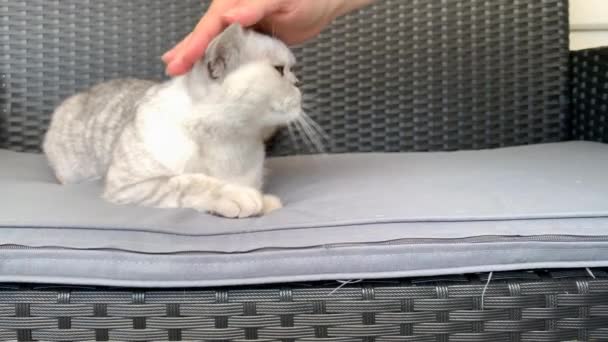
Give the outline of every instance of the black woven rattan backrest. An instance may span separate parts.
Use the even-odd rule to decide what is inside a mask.
[[[299,73],[306,93],[315,99],[311,114],[329,134],[328,150],[333,152],[360,151],[448,150],[492,147],[561,140],[567,132],[565,125],[568,45],[567,0],[380,0],[373,7],[339,20],[318,39],[296,50],[300,63]],[[203,10],[199,0],[0,0],[0,66],[6,80],[2,118],[0,122],[0,147],[32,151],[38,150],[53,107],[66,95],[105,79],[127,76],[161,78],[163,66],[158,57],[190,29]],[[295,145],[283,133],[272,147],[275,154],[287,154],[305,150],[302,143]]]
[[[571,87],[572,93],[571,97],[572,109],[572,138],[579,140],[587,140],[608,143],[608,48],[597,48],[578,51],[573,51],[571,55],[571,64],[572,68]]]

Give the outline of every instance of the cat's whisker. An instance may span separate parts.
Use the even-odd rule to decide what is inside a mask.
[[[320,138],[317,132],[316,131],[309,122],[309,120],[305,117],[302,118],[302,123],[308,133],[311,138],[311,139],[320,140],[319,138]]]
[[[326,141],[324,142],[330,143],[331,141],[330,137],[328,135],[325,131],[318,123],[305,113],[301,113],[304,119],[314,130],[317,135],[319,135],[321,139]]]
[[[318,138],[320,137],[312,132],[315,132],[311,130],[311,134],[309,134],[315,138],[310,140],[313,140],[316,147],[318,153],[325,154],[326,152],[325,145],[322,139]]]
[[[294,127],[293,129],[292,123],[288,123],[287,126],[287,128],[290,139],[296,146],[297,147],[298,142],[294,132]]]
[[[306,146],[306,148],[310,148],[306,139],[300,128],[297,123],[297,122],[294,121],[287,124],[288,133],[293,143],[296,148],[300,147],[301,140]]]
[[[302,118],[308,127],[311,133],[318,142],[317,146],[318,145],[324,146],[327,145],[331,145],[331,140],[327,133],[323,129],[320,125],[311,118],[305,113],[302,113]]]
[[[304,127],[300,119],[299,119],[294,122],[294,126],[299,134],[299,135],[306,146],[310,151],[314,151],[315,149],[314,144],[311,140]]]
[[[307,117],[304,113],[298,120],[298,122],[309,141],[313,147],[313,151],[321,153],[325,153],[325,148],[323,142],[318,133],[309,122],[310,118],[306,119]]]

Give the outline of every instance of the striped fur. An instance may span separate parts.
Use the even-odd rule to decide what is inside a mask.
[[[264,142],[270,132],[301,118],[301,93],[295,85],[296,79],[291,70],[295,60],[288,48],[278,40],[233,25],[211,43],[204,59],[200,60],[189,73],[162,83],[132,79],[115,80],[103,83],[70,97],[57,107],[45,139],[43,149],[58,180],[64,184],[103,179],[105,183],[103,198],[117,204],[132,204],[163,208],[189,208],[232,218],[257,216],[280,208],[282,204],[278,198],[261,192],[263,184]]]

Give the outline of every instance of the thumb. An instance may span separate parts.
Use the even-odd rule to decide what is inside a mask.
[[[221,18],[228,24],[238,23],[245,27],[253,26],[260,22],[267,16],[279,10],[283,1],[279,0],[269,0],[265,1],[260,1],[252,2],[242,5],[227,12]]]

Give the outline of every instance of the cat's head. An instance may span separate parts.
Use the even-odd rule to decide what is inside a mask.
[[[259,124],[264,127],[284,125],[298,119],[302,112],[302,95],[297,86],[297,79],[291,70],[295,63],[295,57],[288,47],[278,39],[247,29],[243,29],[239,24],[233,24],[211,42],[207,50],[204,58],[198,61],[191,73],[196,73],[198,80],[207,83],[211,83],[214,100],[220,102],[235,109],[229,113],[223,113],[230,119],[254,125]]]

